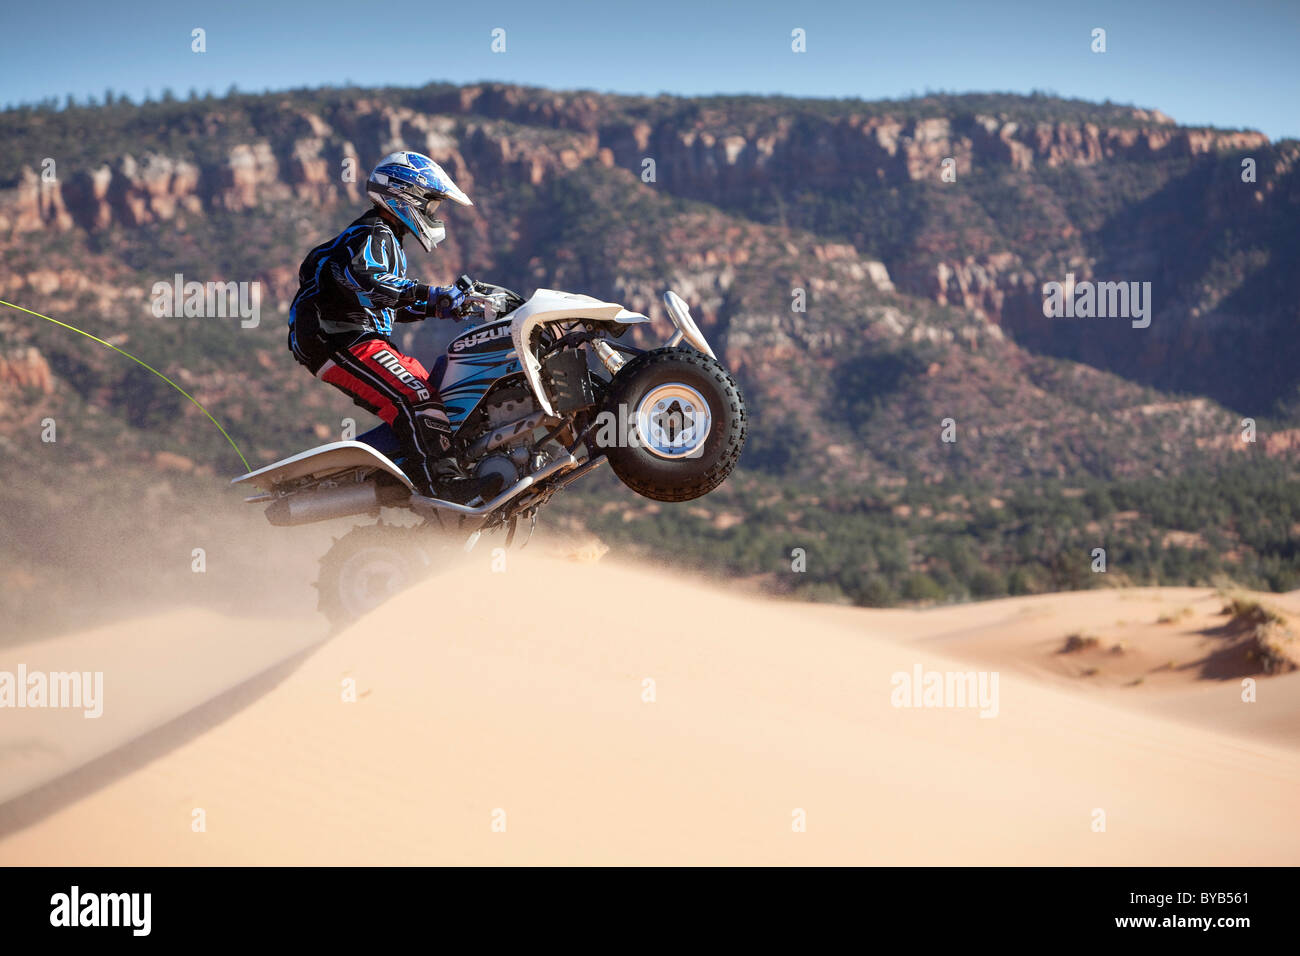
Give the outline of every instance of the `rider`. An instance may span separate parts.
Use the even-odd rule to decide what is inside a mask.
[[[319,378],[348,394],[357,405],[375,414],[394,429],[405,455],[404,469],[421,495],[464,503],[496,493],[501,480],[466,478],[452,454],[452,429],[438,393],[421,362],[401,352],[390,339],[394,322],[455,318],[468,290],[427,285],[407,276],[402,238],[410,232],[427,252],[445,237],[445,227],[433,214],[444,198],[464,206],[474,205],[438,164],[419,152],[399,151],[384,157],[370,174],[365,188],[375,207],[362,215],[337,236],[311,250],[300,267],[300,287],[289,312],[289,346],[297,360]]]

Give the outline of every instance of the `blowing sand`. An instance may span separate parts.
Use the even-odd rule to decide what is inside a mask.
[[[349,629],[327,638],[319,621],[259,622],[188,611],[2,651],[0,668],[99,668],[105,672],[105,710],[97,721],[57,711],[0,712],[0,864],[829,863],[868,864],[1300,864],[1300,713],[1293,676],[1261,678],[1258,704],[1242,704],[1239,680],[1206,680],[1192,667],[1139,683],[1121,675],[1090,683],[1053,655],[1064,634],[1081,627],[1138,628],[1127,636],[1135,648],[1163,608],[1201,602],[1209,591],[1093,591],[917,612],[829,608],[766,600],[647,568],[511,554],[505,573],[491,573],[486,553],[401,595]],[[895,707],[891,675],[997,669],[996,717],[972,707]],[[1195,625],[1212,612],[1207,604],[1158,634],[1196,660]]]

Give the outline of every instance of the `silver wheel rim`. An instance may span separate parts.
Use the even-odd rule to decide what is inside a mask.
[[[373,609],[405,588],[411,580],[407,562],[401,553],[393,549],[380,547],[370,547],[351,555],[341,566],[339,578],[340,599],[346,611],[353,617],[359,616]]]
[[[636,424],[637,436],[642,445],[658,457],[671,460],[700,456],[711,428],[711,410],[702,395],[693,388],[682,383],[672,382],[657,386],[646,393],[636,409]]]

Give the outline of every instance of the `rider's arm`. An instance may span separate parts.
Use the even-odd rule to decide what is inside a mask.
[[[336,267],[336,275],[341,285],[352,293],[361,305],[369,308],[392,309],[408,314],[399,315],[399,321],[411,321],[425,317],[410,310],[418,304],[422,311],[430,296],[431,287],[405,275],[404,261],[392,232],[386,228],[376,227],[361,235],[349,245],[350,258]]]
[[[429,286],[405,275],[404,259],[397,246],[397,240],[389,229],[378,226],[368,233],[362,234],[349,250],[351,257],[342,270],[341,283],[352,292],[363,306],[394,310],[396,322],[420,321],[431,315],[441,318],[451,317],[447,310],[439,308],[439,303],[445,303],[449,296],[458,303],[460,293],[453,287]]]

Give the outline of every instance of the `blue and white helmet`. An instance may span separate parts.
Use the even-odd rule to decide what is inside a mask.
[[[409,151],[397,151],[383,158],[371,172],[366,187],[368,195],[377,206],[390,212],[414,234],[425,250],[429,251],[446,237],[444,223],[432,217],[441,200],[447,199],[464,206],[473,206],[472,202],[455,184],[447,173],[426,155]]]

